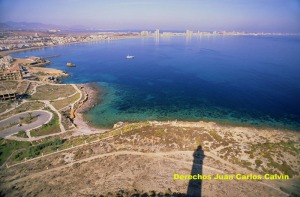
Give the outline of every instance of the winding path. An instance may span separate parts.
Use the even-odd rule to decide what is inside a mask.
[[[2,137],[3,138],[16,133],[22,130],[27,131],[27,130],[31,130],[39,127],[47,123],[51,120],[53,115],[49,112],[44,110],[36,110],[34,111],[29,111],[17,114],[11,117],[4,120],[0,121],[0,128],[7,127],[9,127],[3,130],[0,131],[0,137]],[[24,125],[18,127],[17,125],[10,127],[11,124],[14,124],[19,122],[20,118],[24,118],[29,116],[28,112],[29,113],[33,113],[30,115],[37,117],[37,120],[29,124],[22,124]]]
[[[29,130],[34,129],[34,128],[30,128],[28,129],[24,127],[19,127],[15,126],[11,128],[10,129],[8,133],[7,129],[0,131],[0,137],[4,137],[7,139],[15,140],[20,141],[32,141],[41,139],[46,137],[58,135],[59,135],[68,131],[65,128],[62,123],[62,117],[59,111],[53,106],[49,100],[35,100],[45,104],[45,106],[49,107],[52,111],[58,115],[60,130],[62,130],[58,133],[55,133],[47,135],[36,137],[32,137],[30,136],[30,132],[26,132],[29,137],[30,138],[23,138],[15,136],[12,136],[12,134],[16,133],[21,130]],[[61,97],[53,100],[60,100],[68,98],[73,96],[78,93],[80,94],[80,97],[74,102],[70,104],[73,110],[75,104],[81,100],[82,98],[82,93],[75,84],[69,84],[75,89],[74,93],[65,97]],[[20,117],[16,117],[12,123],[14,123],[14,122],[18,123]],[[2,126],[2,121],[0,121],[0,128],[8,126],[11,123],[5,124],[7,125]],[[33,95],[36,91],[36,87],[45,84],[38,84],[38,85],[34,87]],[[13,108],[9,110],[2,113],[0,114],[4,114],[16,108]],[[50,84],[59,86],[60,85],[65,85],[63,84]],[[40,125],[36,127],[35,128],[39,127],[40,126],[46,123],[40,123]],[[29,102],[25,100],[21,103]],[[51,119],[53,114],[49,112],[47,113],[51,114]],[[23,113],[27,114],[29,111]],[[43,110],[38,110],[41,111]]]

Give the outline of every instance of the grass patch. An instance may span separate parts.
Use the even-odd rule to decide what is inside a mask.
[[[101,134],[96,134],[87,136],[73,137],[70,139],[60,139],[56,137],[52,137],[46,138],[42,140],[32,142],[36,145],[31,146],[27,146],[26,149],[24,148],[21,150],[16,151],[11,159],[13,161],[21,161],[27,158],[27,159],[32,158],[39,156],[43,154],[47,154],[68,148],[75,146],[94,141],[98,139],[100,139],[113,135],[118,134],[121,132],[116,130],[115,131]],[[14,142],[18,142],[16,141],[11,141]],[[28,141],[29,145],[32,145],[29,143]],[[77,154],[81,154],[80,152]]]
[[[260,167],[263,162],[262,161],[257,159],[256,161],[255,159],[255,163],[257,167]]]
[[[0,120],[1,120],[5,119],[14,115],[22,112],[36,110],[40,109],[44,107],[44,103],[36,101],[32,102],[28,102],[24,103],[13,110],[5,114],[1,115]]]
[[[273,168],[277,170],[278,170],[284,174],[289,175],[290,179],[291,178],[294,176],[300,174],[297,172],[293,171],[293,170],[284,160],[282,164],[280,164],[276,162],[272,159],[271,160],[270,158],[269,163],[267,163],[267,165],[269,168]]]
[[[12,102],[10,101],[3,101],[5,102],[1,102],[0,105],[0,113],[7,111],[6,110],[11,108]]]
[[[16,134],[13,136],[24,138],[28,138],[28,137],[25,131],[21,130],[23,131],[20,131]]]
[[[212,130],[208,133],[217,141],[221,141],[224,139],[216,132],[218,131]]]
[[[68,106],[73,103],[80,98],[80,94],[78,93],[72,96],[62,100],[52,101],[51,104],[58,110],[62,109],[63,108]]]
[[[56,150],[64,143],[65,139],[59,139],[57,138],[52,141],[47,141],[43,143],[33,146],[30,147],[25,150],[17,152],[14,156],[14,160],[19,161],[23,160],[26,158],[33,158],[39,156],[43,153],[52,152]]]
[[[42,136],[46,135],[60,132],[59,120],[58,115],[54,112],[50,110],[49,110],[53,115],[53,116],[49,123],[45,124],[44,124],[40,127],[36,129],[30,131],[31,136],[33,137]]]
[[[32,116],[30,112],[29,111],[28,116],[19,118],[19,123],[22,124],[29,124],[34,122],[38,119],[37,116]]]
[[[30,142],[15,141],[11,140],[4,139],[0,139],[0,165],[2,165],[13,152],[22,149],[27,148],[31,146]]]
[[[250,162],[245,160],[241,160],[236,157],[232,157],[228,159],[228,157],[224,156],[223,159],[227,160],[232,163],[240,166],[249,170],[252,170],[251,165],[253,164]]]
[[[30,82],[26,81],[20,81],[22,82],[14,81],[1,81],[0,84],[0,91],[8,89],[13,89],[17,91],[17,93],[22,94],[26,91],[25,90]]]
[[[259,156],[267,160],[266,164],[268,168],[267,169],[263,168],[262,169],[264,173],[267,173],[279,171],[281,173],[286,174],[292,177],[299,174],[299,173],[294,171],[288,164],[286,161],[281,161],[282,163],[281,164],[274,160],[275,155],[279,155],[281,151],[287,154],[293,155],[294,156],[299,155],[300,149],[296,147],[296,142],[286,142],[282,141],[279,143],[273,143],[269,142],[263,143],[251,144],[251,149],[247,151],[244,152],[250,155],[248,156],[253,159],[259,153],[260,154]],[[257,168],[262,166],[262,161],[256,158],[255,163]]]
[[[36,93],[31,96],[31,99],[36,100],[52,100],[57,99],[61,97],[66,97],[75,93],[76,90],[70,85],[51,85],[47,84],[47,85],[38,86],[36,90],[37,90]]]

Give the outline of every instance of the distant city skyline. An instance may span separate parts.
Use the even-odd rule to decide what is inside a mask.
[[[154,29],[173,30],[214,31],[235,31],[258,32],[300,32],[300,0],[253,0],[249,1],[233,0],[187,0],[183,1],[175,0],[109,0],[91,0],[87,1],[81,0],[45,0],[41,1],[35,0],[0,0],[0,22],[12,21],[19,22],[35,22],[47,24],[70,26],[83,26],[88,28],[103,29],[142,29],[149,30]]]

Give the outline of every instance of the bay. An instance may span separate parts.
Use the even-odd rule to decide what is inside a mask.
[[[64,79],[63,83],[77,83],[98,82],[103,91],[101,103],[84,115],[92,125],[99,127],[110,127],[118,121],[177,120],[197,121],[201,120],[212,121],[229,124],[262,126],[300,130],[300,55],[300,36],[195,36],[193,37],[169,37],[129,39],[67,45],[20,52],[13,54],[14,57],[62,55],[51,59],[52,63],[49,67],[65,70],[72,76]],[[76,63],[76,67],[66,67],[67,62]],[[135,59],[124,59],[127,54],[134,55]]]

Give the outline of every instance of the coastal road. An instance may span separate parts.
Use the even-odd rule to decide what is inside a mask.
[[[29,124],[22,124],[24,125],[18,127],[17,125],[10,127],[9,127],[11,124],[18,124],[20,118],[24,118],[29,116],[29,111],[27,112],[20,113],[13,116],[4,120],[0,121],[0,128],[7,127],[8,127],[10,128],[5,128],[4,130],[0,130],[0,137],[3,138],[10,135],[14,134],[22,130],[24,131],[33,129],[38,127],[50,121],[52,117],[52,113],[49,112],[44,110],[37,110],[33,111],[30,111],[32,116],[33,117],[37,117],[37,120]]]

